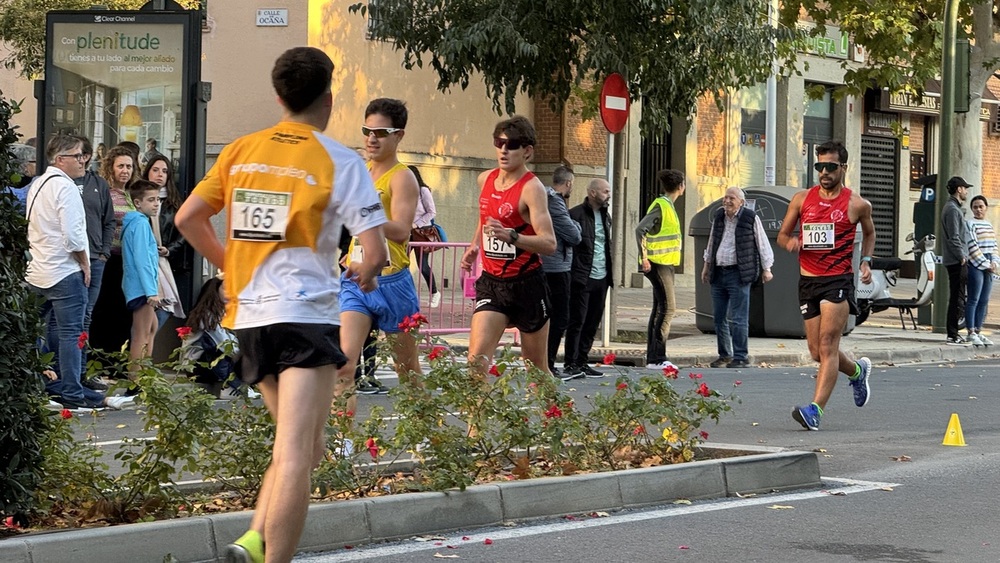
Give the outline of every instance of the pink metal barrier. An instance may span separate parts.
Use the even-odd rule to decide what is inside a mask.
[[[413,275],[422,314],[428,318],[428,325],[421,330],[426,334],[443,334],[467,332],[470,330],[471,318],[474,308],[474,286],[472,290],[472,298],[466,296],[465,286],[474,284],[475,277],[470,277],[461,268],[461,257],[471,244],[446,242],[442,243],[426,242],[411,242],[411,263],[410,270]],[[427,260],[437,289],[442,296],[437,307],[430,307],[431,295],[429,286],[420,271],[421,260]]]
[[[478,259],[471,275],[461,269],[461,258],[471,243],[445,242],[410,242],[411,260],[410,270],[413,275],[422,314],[428,318],[428,324],[420,330],[427,335],[469,333],[475,298],[474,282],[478,277],[481,266]],[[431,291],[421,272],[421,260],[426,260],[433,275],[436,287],[441,296],[438,307],[431,307]],[[506,331],[513,334],[515,346],[520,344],[519,333],[514,329]]]

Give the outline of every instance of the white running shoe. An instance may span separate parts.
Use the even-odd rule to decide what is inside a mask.
[[[335,453],[343,458],[347,458],[353,456],[353,441],[348,438],[343,438],[341,445],[336,449]]]
[[[129,407],[134,407],[135,405],[134,397],[130,396],[107,396],[104,402],[107,407],[114,410],[122,410]]]
[[[669,361],[664,361],[659,363],[650,363],[646,365],[646,369],[664,369],[668,368],[679,369],[676,365]]]
[[[441,292],[432,293],[430,300],[430,308],[436,308],[440,306],[441,298]]]
[[[966,338],[967,342],[971,342],[974,347],[982,347],[986,345],[982,341],[980,336],[976,333],[970,333]]]
[[[981,342],[982,342],[984,346],[992,346],[994,345],[993,341],[992,341],[984,335],[980,333],[977,333]]]

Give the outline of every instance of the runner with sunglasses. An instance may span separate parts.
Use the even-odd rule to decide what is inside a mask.
[[[403,319],[419,312],[419,304],[412,276],[409,271],[409,240],[419,194],[419,186],[413,172],[399,161],[397,153],[408,119],[408,111],[403,101],[385,98],[371,100],[367,107],[361,132],[365,137],[368,170],[389,221],[382,226],[388,246],[389,259],[378,278],[378,288],[368,294],[349,279],[342,279],[340,296],[341,316],[341,342],[350,366],[356,366],[367,338],[373,329],[382,331],[391,336],[392,353],[400,383],[419,384],[421,372],[415,336],[400,329]],[[345,264],[362,260],[367,250],[355,238],[349,249]],[[357,395],[353,393],[348,397],[347,412],[356,412]],[[345,444],[345,451],[352,448]]]
[[[870,263],[875,242],[871,203],[843,185],[848,157],[847,149],[839,141],[829,141],[817,147],[815,168],[819,175],[819,184],[792,197],[778,237],[778,243],[790,252],[798,252],[800,267],[799,298],[809,349],[814,360],[820,362],[816,380],[813,401],[807,405],[793,408],[792,417],[807,430],[818,430],[821,416],[836,383],[839,371],[848,375],[856,406],[864,407],[869,399],[870,359],[863,357],[854,362],[839,349],[840,338],[850,314],[857,314],[852,258],[857,223],[861,223],[863,237],[860,278],[865,284],[871,281]],[[792,234],[801,222],[800,235]]]
[[[481,250],[483,271],[476,283],[476,298],[470,333],[469,360],[474,376],[483,379],[492,362],[494,353],[504,330],[512,325],[521,331],[522,355],[525,361],[544,371],[549,372],[547,349],[550,303],[539,254],[552,255],[556,249],[556,241],[548,208],[546,190],[541,181],[526,167],[533,154],[536,136],[534,126],[524,117],[516,116],[497,124],[493,133],[493,143],[496,150],[498,168],[484,172],[477,178],[481,193],[479,202],[480,218],[470,246],[462,258],[462,268],[470,272]]]

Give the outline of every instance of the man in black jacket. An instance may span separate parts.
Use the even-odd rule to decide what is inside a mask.
[[[969,258],[968,245],[969,234],[963,206],[967,198],[968,188],[973,186],[960,177],[956,176],[949,179],[947,189],[950,196],[943,208],[941,217],[943,238],[942,243],[942,262],[947,271],[949,284],[949,300],[947,304],[946,329],[948,345],[967,346],[971,344],[959,332],[960,319],[964,311],[967,287],[967,273],[966,264]]]
[[[88,301],[85,311],[83,327],[84,332],[89,334],[93,311],[100,293],[105,265],[110,255],[116,223],[109,185],[104,179],[88,168],[84,175],[73,180],[80,189],[85,211],[87,236],[90,248],[89,252],[91,279],[88,289]],[[81,381],[84,386],[99,391],[108,390],[107,386],[97,377],[89,379],[85,377],[87,366],[86,347],[84,353],[81,369]],[[81,151],[88,164],[93,155],[93,148],[89,138],[82,136],[76,136],[82,143]]]
[[[607,208],[610,197],[610,186],[606,180],[596,178],[590,182],[585,200],[579,205],[570,210],[570,217],[581,225],[581,243],[575,248],[571,276],[570,307],[570,321],[566,333],[564,378],[583,375],[597,378],[605,375],[588,365],[588,357],[599,325],[603,316],[607,291],[612,283],[611,223]]]

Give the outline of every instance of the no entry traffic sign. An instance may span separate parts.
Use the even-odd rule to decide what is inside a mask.
[[[624,128],[629,114],[630,100],[626,84],[622,76],[617,73],[612,73],[605,80],[602,87],[600,99],[600,114],[603,123],[610,133],[617,134]]]

